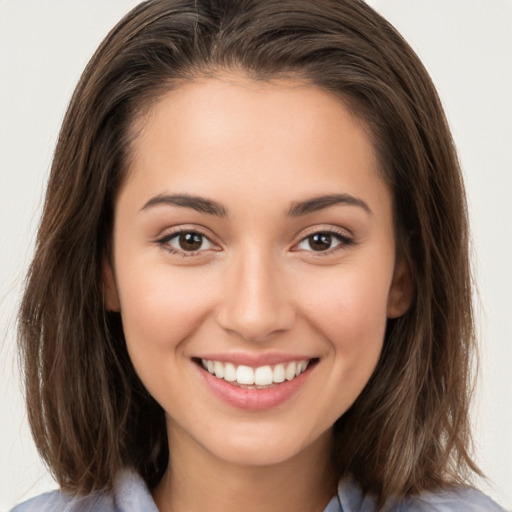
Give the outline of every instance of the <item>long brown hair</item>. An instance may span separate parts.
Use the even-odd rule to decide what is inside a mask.
[[[137,5],[107,36],[87,66],[72,97],[57,143],[36,249],[20,313],[19,340],[23,357],[29,419],[38,449],[62,487],[80,494],[110,487],[121,468],[134,467],[151,487],[159,481],[169,462],[164,413],[138,380],[127,354],[119,314],[104,311],[101,264],[109,255],[115,196],[128,167],[134,122],[165,92],[192,78],[234,69],[258,80],[285,76],[308,82],[333,93],[366,123],[378,153],[381,171],[393,193],[399,251],[408,261],[416,295],[407,314],[389,322],[378,368],[356,402],[335,424],[333,454],[338,477],[349,475],[380,501],[467,481],[468,474],[477,470],[469,455],[468,404],[471,380],[471,357],[474,343],[468,251],[467,215],[462,179],[450,132],[434,87],[420,61],[395,29],[361,0],[154,0]]]

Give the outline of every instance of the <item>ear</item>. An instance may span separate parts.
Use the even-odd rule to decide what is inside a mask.
[[[111,263],[105,259],[103,263],[102,274],[103,284],[103,288],[104,300],[107,311],[120,312],[120,303],[115,280],[113,269]]]
[[[407,312],[412,302],[414,291],[409,265],[406,263],[405,258],[397,258],[393,278],[388,297],[387,312],[388,318],[396,318],[401,316]]]

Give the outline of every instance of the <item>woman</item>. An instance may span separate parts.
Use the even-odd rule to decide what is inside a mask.
[[[363,510],[396,509],[501,510],[485,496],[465,486],[471,472],[479,472],[469,455],[468,388],[473,340],[464,191],[451,139],[435,90],[417,58],[391,26],[360,1],[326,2],[146,2],[135,9],[110,33],[88,65],[72,99],[57,146],[36,251],[21,312],[20,342],[25,356],[28,413],[37,445],[63,490],[34,499],[19,510],[267,510]]]

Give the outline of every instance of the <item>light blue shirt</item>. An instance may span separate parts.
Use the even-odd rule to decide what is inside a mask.
[[[79,498],[75,498],[65,493],[58,491],[50,492],[31,499],[14,508],[13,512],[159,512],[144,481],[135,472],[125,471],[119,477],[111,493],[102,492]],[[426,493],[416,497],[408,498],[386,508],[386,512],[506,512],[488,497],[476,489],[459,487],[453,490],[436,493]],[[357,485],[350,481],[344,480],[339,485],[338,494],[331,499],[323,512],[376,512],[375,503],[372,497],[363,497]]]

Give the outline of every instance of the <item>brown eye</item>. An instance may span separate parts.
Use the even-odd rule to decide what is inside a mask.
[[[200,249],[203,242],[203,235],[196,233],[181,233],[178,238],[179,248],[185,251],[196,251]]]
[[[316,232],[302,239],[297,246],[297,249],[301,251],[318,252],[326,252],[342,246],[350,245],[353,241],[349,238],[333,232]]]
[[[182,231],[165,237],[158,241],[158,244],[166,248],[169,252],[184,255],[190,255],[214,248],[214,244],[210,241],[208,237],[199,232],[193,231]]]
[[[332,235],[328,233],[317,233],[306,238],[307,239],[310,247],[313,251],[323,251],[327,250],[331,248],[332,240]]]

